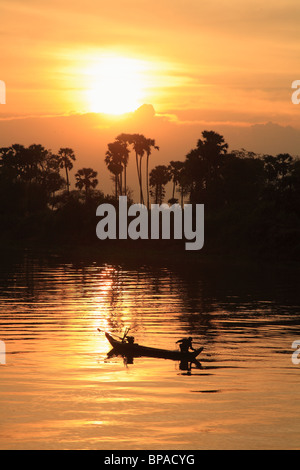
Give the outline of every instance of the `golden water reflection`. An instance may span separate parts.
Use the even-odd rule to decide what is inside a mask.
[[[296,286],[277,278],[277,286],[262,285],[259,279],[252,284],[238,275],[224,277],[220,274],[182,272],[167,268],[128,267],[94,263],[65,263],[56,258],[43,261],[29,257],[2,265],[0,276],[1,340],[6,342],[7,364],[0,367],[1,387],[1,401],[0,448],[5,449],[159,449],[298,448],[299,408],[298,402],[299,370],[291,363],[290,346],[298,334],[299,308]],[[120,334],[129,325],[140,344],[173,349],[178,338],[190,335],[205,347],[201,357],[202,369],[192,369],[190,374],[180,368],[178,362],[151,358],[134,358],[133,364],[125,364],[122,357],[107,358],[110,347],[104,335],[96,330]]]

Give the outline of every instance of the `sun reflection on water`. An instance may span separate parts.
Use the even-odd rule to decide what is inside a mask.
[[[297,330],[294,316],[298,306],[292,301],[288,287],[290,305],[282,308],[279,300],[251,299],[249,292],[244,298],[236,281],[218,290],[206,276],[193,277],[169,269],[129,268],[108,265],[60,263],[58,259],[43,263],[28,259],[0,271],[2,289],[0,295],[1,316],[0,321],[2,337],[7,347],[7,365],[1,368],[1,401],[0,448],[119,448],[141,448],[162,449],[166,446],[177,449],[220,447],[227,448],[239,436],[240,447],[252,441],[256,446],[277,445],[279,437],[274,430],[275,413],[291,448],[297,446],[297,431],[296,412],[292,404],[299,385],[297,371],[286,352]],[[132,364],[125,363],[122,357],[106,357],[111,348],[104,334],[104,330],[120,336],[126,327],[131,327],[137,342],[145,345],[174,349],[176,340],[189,334],[205,347],[201,360],[203,368],[192,370],[190,375],[179,367],[179,362],[153,358],[135,357]],[[273,440],[267,440],[268,432]]]

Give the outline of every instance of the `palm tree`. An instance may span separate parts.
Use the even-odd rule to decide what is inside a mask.
[[[189,176],[187,174],[184,162],[183,165],[181,169],[180,169],[177,177],[177,181],[179,188],[177,191],[180,193],[181,199],[181,207],[183,207],[184,197],[185,196],[187,196],[190,192],[191,185]]]
[[[197,143],[197,147],[191,150],[186,156],[185,167],[191,182],[191,201],[194,202],[202,201],[209,203],[211,197],[214,192],[214,189],[218,186],[221,175],[221,170],[226,160],[228,145],[224,140],[223,136],[213,131],[203,131],[202,134],[203,140],[199,139]]]
[[[147,175],[147,194],[149,193],[148,188],[149,188],[148,177],[149,158],[151,153],[151,146],[158,150],[160,149],[155,145],[155,141],[152,139],[148,139],[142,134],[127,134],[123,133],[118,136],[117,140],[121,142],[126,142],[126,144],[132,145],[133,149],[135,152],[137,173],[140,191],[140,203],[144,204],[143,184],[142,171],[142,160],[145,153],[147,154],[147,169],[146,167]],[[149,204],[149,197],[148,199],[148,206]]]
[[[120,158],[120,162],[122,163],[124,171],[124,189],[123,193],[127,196],[127,169],[129,158],[129,154],[130,152],[127,145],[128,145],[128,138],[129,134],[123,134],[125,133],[121,134],[117,137],[115,143],[119,143],[120,147],[119,148]]]
[[[150,192],[155,201],[155,204],[162,204],[165,193],[165,185],[170,181],[171,177],[170,173],[167,166],[163,165],[157,165],[150,173],[150,187],[153,188]]]
[[[141,163],[141,159],[143,155],[145,150],[143,148],[143,140],[146,138],[143,136],[138,134],[134,134],[122,133],[121,134],[117,136],[116,141],[123,143],[121,144],[126,144],[127,148],[127,144],[132,145],[135,152],[136,158],[136,165],[139,185],[140,191],[140,202],[142,202],[142,197],[141,174],[140,169]],[[140,162],[139,161],[140,158]]]
[[[156,146],[155,141],[154,139],[149,138],[147,139],[146,140],[146,152],[147,156],[146,165],[146,172],[147,192],[147,207],[149,210],[150,203],[149,184],[149,158],[151,154],[151,147],[152,147],[157,150],[159,150],[159,148],[160,147]]]
[[[75,175],[76,181],[75,186],[81,191],[84,187],[85,193],[85,197],[87,203],[88,198],[91,188],[95,188],[98,184],[97,176],[97,172],[95,171],[91,168],[81,168]]]
[[[23,158],[23,163],[26,168],[26,173],[27,179],[30,183],[33,181],[38,182],[42,179],[44,171],[47,165],[48,160],[50,157],[51,153],[40,144],[32,144],[26,149],[24,149]]]
[[[60,168],[64,168],[66,173],[67,191],[69,195],[69,189],[70,185],[69,180],[69,172],[73,167],[73,163],[71,162],[76,160],[76,158],[74,152],[71,148],[60,148],[57,155],[58,163]]]
[[[108,144],[108,149],[105,158],[105,162],[110,172],[114,175],[115,185],[115,197],[117,198],[119,194],[123,194],[122,174],[124,170],[124,177],[125,195],[127,190],[126,171],[128,160],[129,151],[127,147],[127,142],[115,140],[117,141]]]
[[[133,148],[135,152],[136,156],[136,162],[137,172],[140,190],[140,203],[144,205],[144,200],[142,182],[142,174],[141,170],[142,166],[142,159],[144,155],[146,147],[146,139],[144,135],[138,134],[134,134],[130,136],[130,138],[129,143],[133,143]]]
[[[179,180],[180,172],[184,166],[184,162],[180,161],[171,161],[168,168],[170,173],[173,184],[172,199],[173,200],[175,201],[175,193],[176,187],[179,182]]]

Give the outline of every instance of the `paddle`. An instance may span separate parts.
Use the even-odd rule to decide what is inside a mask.
[[[101,332],[105,333],[105,331],[100,329],[101,328],[97,328],[97,329],[101,334]],[[123,338],[119,337],[121,336],[116,335],[114,336],[118,336],[116,337],[123,341]]]
[[[125,339],[129,332],[131,328],[129,327],[128,326],[125,330],[124,335],[122,339],[122,341],[123,343]]]

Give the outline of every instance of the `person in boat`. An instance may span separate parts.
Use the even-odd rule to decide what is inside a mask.
[[[186,353],[191,349],[191,350],[195,351],[195,350],[192,345],[192,337],[187,337],[189,338],[184,338],[180,340],[177,341],[176,344],[180,343],[179,344],[179,345],[181,352]]]
[[[126,342],[129,344],[133,344],[135,340],[136,339],[132,336],[127,336],[126,338]]]

